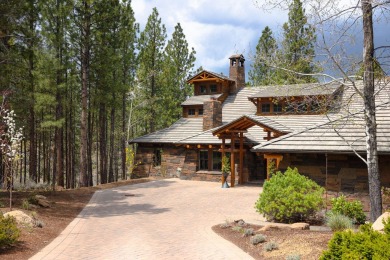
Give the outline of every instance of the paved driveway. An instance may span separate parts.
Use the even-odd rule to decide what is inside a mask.
[[[264,219],[254,210],[254,204],[262,188],[248,186],[225,189],[221,189],[219,183],[191,181],[184,181],[177,179],[168,179],[104,190],[96,192],[89,203],[79,215],[56,239],[31,259],[156,259],[253,259],[240,249],[215,234],[210,227],[228,220],[244,219],[248,223],[259,223]]]

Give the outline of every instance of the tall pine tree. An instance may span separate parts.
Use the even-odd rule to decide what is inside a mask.
[[[161,22],[161,18],[159,18],[159,14],[156,8],[153,8],[152,14],[149,17],[145,29],[141,33],[139,41],[139,65],[138,76],[139,84],[142,89],[143,99],[148,101],[147,110],[144,116],[148,122],[148,129],[144,132],[154,132],[157,128],[157,115],[160,114],[157,108],[157,101],[160,97],[159,96],[162,91],[161,75],[163,67],[163,52],[166,41],[166,31],[165,27]]]
[[[161,109],[165,110],[161,119],[159,127],[166,127],[170,125],[180,117],[182,113],[180,105],[188,96],[192,95],[192,87],[186,83],[187,78],[193,73],[195,58],[195,51],[193,48],[189,50],[188,44],[181,26],[179,22],[175,27],[172,37],[168,42],[164,54],[164,68],[163,72],[164,88],[162,95]]]
[[[273,36],[272,30],[267,26],[264,29],[256,47],[256,52],[252,66],[252,69],[248,73],[250,81],[254,85],[268,85],[277,83],[278,81],[276,70],[268,65],[275,62],[277,49],[278,47],[275,39]]]
[[[279,66],[298,73],[288,72],[285,71],[280,74],[285,84],[292,83],[317,82],[317,80],[312,76],[306,76],[297,74],[297,73],[312,74],[318,71],[318,69],[313,63],[315,52],[314,46],[316,39],[315,28],[308,24],[307,17],[304,9],[300,0],[294,0],[289,7],[288,22],[283,25],[283,33],[284,39],[282,43],[282,62]]]

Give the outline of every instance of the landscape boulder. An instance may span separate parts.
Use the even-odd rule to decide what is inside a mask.
[[[39,206],[47,208],[50,207],[50,204],[46,197],[42,195],[35,195],[35,200],[36,198],[37,203]]]
[[[16,211],[11,211],[4,214],[3,216],[6,217],[14,217],[19,224],[28,226],[33,227],[35,223],[34,219],[28,215],[24,213],[25,212],[18,210],[14,210]]]
[[[390,218],[390,212],[386,212],[384,213],[374,222],[372,226],[373,230],[379,231],[383,231],[384,230],[384,226],[382,221],[385,219],[386,220]]]

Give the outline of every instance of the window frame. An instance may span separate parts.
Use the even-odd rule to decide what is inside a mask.
[[[267,114],[271,113],[271,104],[269,103],[262,103],[261,106],[261,113]],[[263,108],[268,107],[268,111],[263,110],[265,109]]]
[[[189,114],[187,115],[193,117],[196,116],[196,109],[194,108],[188,108],[187,114]],[[192,112],[194,113],[191,113]]]
[[[216,151],[218,150],[213,150],[211,154],[212,154],[212,170],[215,171],[221,171],[222,169],[222,152]],[[215,154],[219,154],[219,157],[215,156]]]
[[[199,150],[198,156],[199,155],[198,161],[199,165],[199,170],[208,170],[209,157],[209,153],[208,150]],[[205,168],[202,167],[205,165]],[[203,156],[206,155],[205,157]]]
[[[207,86],[203,85],[200,85],[199,90],[200,94],[207,94]]]
[[[155,148],[153,151],[153,156],[152,161],[153,159],[153,165],[154,167],[159,166],[161,166],[162,156],[162,149],[160,148]]]

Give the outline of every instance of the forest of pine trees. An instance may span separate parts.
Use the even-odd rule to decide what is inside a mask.
[[[168,126],[181,116],[180,103],[193,93],[185,80],[194,72],[195,51],[189,47],[182,28],[178,23],[168,41],[165,27],[156,8],[151,13],[144,30],[140,30],[129,0],[9,0],[0,2],[0,86],[2,106],[15,111],[17,127],[22,127],[23,137],[19,152],[22,156],[13,169],[14,186],[35,183],[70,188],[95,185],[130,178],[131,158],[134,152],[132,147],[127,147],[127,140]],[[0,168],[0,182],[6,184],[8,173],[7,168],[3,163]],[[1,126],[0,131],[7,131]]]

